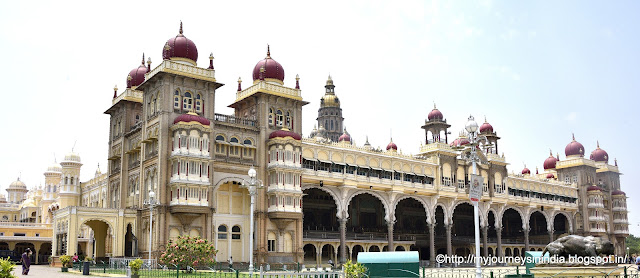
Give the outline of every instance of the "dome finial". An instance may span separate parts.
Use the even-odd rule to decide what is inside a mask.
[[[180,21],[180,25],[179,34],[182,35],[183,33],[183,26],[182,21]]]
[[[270,46],[268,43],[267,50],[267,54],[266,58],[270,58]]]
[[[597,140],[597,149],[600,149],[599,144],[599,140]]]
[[[143,51],[143,53],[141,62],[141,66],[142,64],[144,67],[145,61],[145,55]]]
[[[488,122],[485,114],[484,116],[484,122],[487,123]]]
[[[437,109],[436,106],[435,100],[433,103],[434,108],[432,109]]]
[[[117,84],[116,84],[113,89],[114,89],[114,94],[113,98],[115,99],[117,97],[117,93],[118,89]],[[55,158],[55,155],[54,156]]]
[[[572,133],[572,140],[575,141],[575,136],[573,132]]]
[[[617,166],[618,166],[617,162],[617,158],[614,158],[614,165]]]
[[[147,62],[147,71],[149,72],[151,69],[151,59],[152,58],[148,57]]]
[[[214,69],[213,62],[214,57],[212,52],[211,51],[209,58],[210,62],[209,69]]]
[[[242,90],[241,85],[242,81],[240,77],[238,79],[238,92]]]
[[[553,157],[552,151],[553,150],[549,149],[550,153],[550,157]]]
[[[298,74],[296,74],[296,82],[295,89],[299,89],[298,90],[300,89],[299,83],[299,79],[300,79]]]

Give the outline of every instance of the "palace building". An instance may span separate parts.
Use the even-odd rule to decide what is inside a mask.
[[[19,179],[8,187],[8,197],[0,206],[0,250],[17,250],[30,244],[43,255],[81,254],[98,257],[148,257],[157,258],[167,243],[181,235],[200,236],[216,243],[218,261],[248,262],[251,251],[257,263],[302,263],[313,265],[356,258],[359,252],[417,250],[422,260],[431,260],[438,254],[474,254],[473,208],[467,197],[471,165],[461,157],[461,148],[470,143],[466,133],[448,139],[450,126],[442,112],[434,107],[423,124],[425,138],[416,155],[403,154],[391,139],[385,149],[375,149],[367,142],[359,147],[345,129],[338,89],[330,75],[321,97],[316,126],[308,137],[302,135],[302,107],[308,103],[303,99],[299,76],[286,85],[284,67],[273,58],[270,48],[253,68],[251,82],[243,88],[242,79],[238,80],[233,116],[215,112],[216,91],[224,85],[216,78],[212,54],[204,67],[198,65],[198,50],[180,26],[179,32],[158,49],[163,59],[156,67],[143,57],[142,62],[127,74],[125,90],[114,89],[112,101],[104,113],[110,117],[107,173],[97,172],[89,182],[79,182],[81,157],[73,152],[45,172],[45,185],[28,191]],[[478,173],[484,179],[483,196],[479,205],[482,254],[498,256],[522,256],[526,250],[540,250],[551,241],[568,234],[593,235],[610,240],[621,255],[626,252],[624,238],[629,235],[625,192],[621,191],[618,163],[610,164],[608,153],[598,146],[587,159],[585,147],[574,139],[565,147],[565,157],[541,154],[543,171],[524,169],[516,174],[509,172],[507,160],[498,148],[500,138],[492,125],[485,120],[478,132],[484,137]],[[246,184],[248,171],[253,165],[263,186],[258,189],[255,211],[255,248],[250,247],[250,196]],[[153,190],[159,204],[153,208],[153,234],[149,234],[150,208],[145,204]]]

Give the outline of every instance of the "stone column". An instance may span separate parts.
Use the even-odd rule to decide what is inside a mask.
[[[488,227],[486,226],[482,227],[480,228],[482,228],[483,252],[484,256],[488,256]]]
[[[524,234],[525,248],[525,252],[528,251],[529,251],[529,229],[527,228],[523,230]],[[524,252],[520,255],[524,256]]]
[[[554,241],[554,237],[553,235],[554,231],[552,230],[547,231],[549,232],[550,243]]]
[[[389,221],[388,223],[387,221],[388,231],[388,251],[391,252],[395,251],[393,237],[393,235],[394,221]]]
[[[496,230],[497,238],[497,245],[496,252],[495,252],[497,257],[501,257],[503,256],[502,247],[502,241],[501,237],[502,227],[496,227],[495,230]]]
[[[340,226],[340,264],[344,264],[347,260],[346,255],[346,226],[348,219],[338,219]]]
[[[445,225],[446,231],[446,244],[447,254],[448,256],[452,256],[453,255],[452,250],[452,245],[451,234],[452,224],[447,224]]]
[[[435,224],[428,224],[429,228],[430,238],[430,264],[431,266],[435,266],[435,256],[436,258],[435,251]]]

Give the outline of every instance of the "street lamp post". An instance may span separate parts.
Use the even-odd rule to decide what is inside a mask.
[[[149,263],[149,267],[151,267],[152,242],[152,235],[153,228],[152,230],[153,224],[152,226],[153,216],[153,209],[157,204],[157,202],[155,198],[155,192],[150,190],[149,195],[149,199],[145,200],[144,204],[149,206],[150,213],[149,230],[149,246],[148,244],[149,251],[148,249],[149,257],[148,255]]]
[[[479,157],[476,150],[479,142],[483,136],[477,136],[476,132],[478,128],[478,124],[474,120],[473,116],[470,116],[465,126],[465,129],[469,135],[470,147],[470,151],[467,157],[461,156],[472,163],[472,167],[473,175],[477,175],[477,162],[479,161]],[[481,262],[480,257],[480,240],[479,217],[479,213],[478,204],[481,197],[477,197],[477,200],[473,200],[472,196],[472,201],[474,209],[474,219],[475,241],[475,258],[476,274],[476,278],[482,278]],[[470,194],[473,186],[470,178],[470,184],[469,186]]]
[[[249,258],[249,267],[250,275],[254,274],[253,273],[253,268],[254,234],[254,212],[255,200],[257,193],[257,189],[263,187],[262,181],[257,178],[257,173],[253,165],[248,171],[249,180],[243,182],[243,187],[247,188],[249,192],[250,196],[250,236],[249,243],[250,247]]]

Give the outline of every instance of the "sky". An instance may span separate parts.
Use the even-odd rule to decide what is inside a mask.
[[[451,125],[452,138],[462,130],[468,116],[473,115],[480,124],[487,119],[501,138],[498,145],[509,163],[509,171],[520,172],[525,165],[533,171],[548,157],[550,149],[564,160],[564,148],[571,140],[572,132],[588,153],[596,148],[596,140],[620,166],[622,190],[628,195],[630,229],[633,234],[640,235],[640,204],[633,201],[639,193],[640,153],[633,142],[640,134],[632,125],[638,115],[636,108],[640,83],[637,67],[640,63],[639,1],[492,1],[156,1],[145,3],[141,1],[5,1],[0,4],[0,51],[8,55],[0,72],[3,102],[0,117],[3,121],[0,145],[6,148],[0,157],[0,193],[19,177],[30,187],[44,184],[43,173],[56,157],[58,162],[73,148],[83,158],[82,181],[92,178],[98,165],[106,172],[109,116],[102,113],[110,107],[114,84],[124,90],[128,72],[139,65],[143,53],[157,66],[165,42],[178,33],[180,21],[184,23],[184,35],[196,43],[199,53],[198,66],[208,67],[208,53],[213,53],[217,81],[226,84],[216,92],[216,113],[234,114],[227,106],[234,100],[238,77],[244,79],[243,88],[249,85],[254,64],[265,57],[267,44],[271,45],[271,55],[285,70],[285,85],[293,87],[298,73],[303,98],[311,103],[303,107],[303,132],[306,137],[313,128],[327,76],[331,75],[341,102],[346,127],[357,145],[363,145],[366,135],[373,146],[385,147],[391,137],[403,153],[416,153],[424,139],[424,131],[420,127],[435,104]]]

